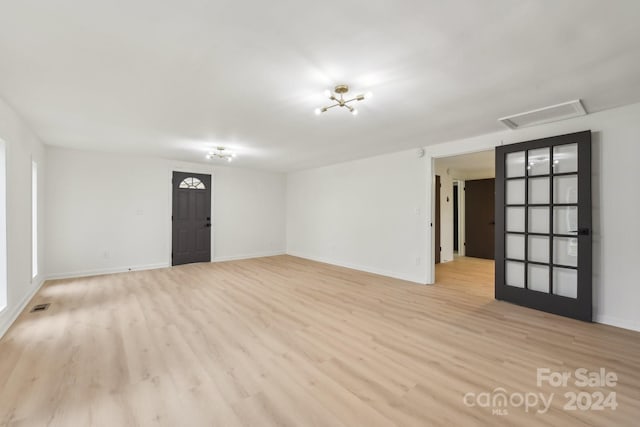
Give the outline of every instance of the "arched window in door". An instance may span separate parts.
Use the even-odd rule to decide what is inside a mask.
[[[206,187],[203,182],[201,182],[198,178],[194,177],[187,177],[180,182],[179,188],[186,189],[206,189]]]

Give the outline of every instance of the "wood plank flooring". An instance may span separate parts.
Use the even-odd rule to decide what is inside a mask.
[[[341,426],[575,425],[636,426],[640,417],[640,333],[568,319],[492,300],[493,262],[463,258],[438,266],[436,286],[424,286],[287,256],[181,267],[48,282],[30,304],[51,302],[49,311],[23,314],[0,342],[0,426]],[[507,393],[555,393],[548,413],[537,413],[542,404],[527,411],[521,406],[499,407],[508,414],[492,414],[492,408],[464,405],[465,394],[491,392],[500,387]],[[536,368],[565,372],[580,368],[613,370],[619,379],[615,387],[578,388],[570,381],[567,387],[536,386]],[[616,392],[617,409],[564,411],[565,392]]]

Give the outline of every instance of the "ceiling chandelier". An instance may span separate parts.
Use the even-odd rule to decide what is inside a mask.
[[[358,110],[352,106],[347,104],[356,101],[360,101],[371,98],[372,94],[369,92],[355,96],[354,98],[348,99],[344,99],[344,95],[349,91],[348,85],[343,84],[335,86],[333,94],[330,90],[325,90],[325,94],[330,100],[335,102],[334,104],[327,106],[315,109],[315,114],[318,115],[325,112],[329,109],[335,107],[342,107],[346,108],[354,115],[358,115]]]
[[[228,150],[224,147],[216,147],[216,148],[208,153],[206,157],[209,160],[217,158],[225,160],[229,162],[233,161],[231,160],[237,156],[234,152]]]

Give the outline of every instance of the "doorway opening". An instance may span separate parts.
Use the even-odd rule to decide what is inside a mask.
[[[438,194],[440,203],[436,200],[434,232],[439,238],[435,248],[435,258],[441,262],[435,267],[435,283],[440,285],[462,287],[465,291],[492,297],[494,293],[495,215],[495,150],[487,150],[473,153],[434,159],[434,174],[436,186],[436,199]]]

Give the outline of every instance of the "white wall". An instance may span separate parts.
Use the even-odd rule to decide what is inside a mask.
[[[0,314],[0,337],[4,333],[42,283],[43,274],[32,280],[31,273],[32,246],[31,239],[31,183],[32,159],[38,163],[39,173],[39,188],[42,189],[44,184],[43,173],[46,169],[44,159],[44,147],[37,137],[8,105],[0,99],[0,138],[6,143],[6,168],[7,200],[6,205],[7,233],[7,275],[8,285],[7,306]],[[45,239],[42,227],[45,210],[43,209],[44,191],[39,191],[39,227],[41,231],[38,236],[39,244],[39,260],[41,261]],[[39,272],[43,271],[43,265],[40,261]]]
[[[441,262],[445,263],[453,260],[453,177],[448,173],[446,164],[438,163],[434,166],[435,174],[440,176],[441,183],[440,204],[440,217],[441,233],[440,237],[441,253]]]
[[[637,261],[640,257],[640,246],[637,242],[638,231],[634,228],[640,209],[640,192],[633,186],[640,182],[640,169],[637,164],[640,157],[640,103],[629,106],[610,110],[570,120],[513,131],[505,131],[426,147],[428,176],[432,176],[433,166],[431,159],[485,150],[501,144],[513,143],[590,129],[593,133],[593,173],[592,177],[593,215],[593,256],[594,320],[600,322],[640,331],[640,288],[638,279]],[[429,278],[429,283],[433,283],[433,252],[430,250],[426,273]],[[433,200],[432,187],[428,186],[428,199]]]
[[[284,253],[285,246],[285,178],[283,174],[224,167],[184,163],[154,158],[109,154],[52,147],[47,147],[46,198],[45,205],[47,212],[45,227],[47,231],[46,266],[49,277],[64,277],[168,266],[171,262],[171,174],[173,170],[213,174],[213,224],[212,255],[215,261]]]
[[[427,180],[425,159],[417,157],[417,149],[320,168],[292,173],[287,176],[287,252],[293,255],[372,272],[422,283],[426,282],[425,270],[426,252],[426,193]]]
[[[214,225],[215,229],[214,248],[215,260],[219,261],[285,253],[286,247],[286,178],[284,174],[263,172],[253,170],[221,167],[214,170]]]

